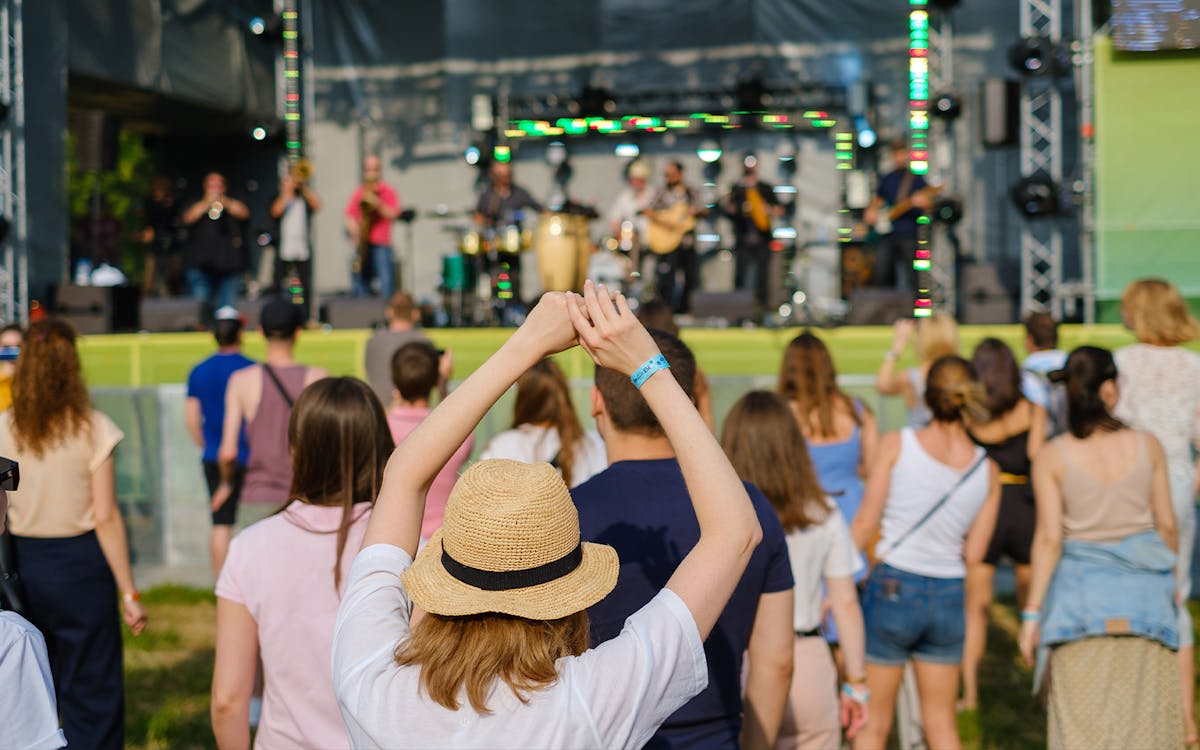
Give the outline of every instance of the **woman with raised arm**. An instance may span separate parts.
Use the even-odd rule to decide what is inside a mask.
[[[734,404],[723,424],[722,444],[740,478],[757,486],[773,505],[787,534],[786,542],[796,587],[793,617],[793,652],[794,674],[780,732],[775,743],[776,750],[823,750],[840,746],[842,726],[851,740],[866,721],[868,694],[865,682],[863,619],[853,576],[864,567],[842,514],[821,487],[789,404],[779,395],[765,391],[751,391]],[[839,693],[838,671],[820,628],[825,597],[822,584],[827,588],[829,607],[841,635],[842,653],[848,676]]]
[[[1164,449],[1151,433],[1129,428],[1111,414],[1119,399],[1118,371],[1110,351],[1084,345],[1071,353],[1064,369],[1051,374],[1053,381],[1066,383],[1069,432],[1052,440],[1038,455],[1032,468],[1038,517],[1032,551],[1032,575],[1026,605],[1021,615],[1020,650],[1028,664],[1040,644],[1038,677],[1049,666],[1047,746],[1053,750],[1093,747],[1182,748],[1186,731],[1179,693],[1175,652],[1179,644],[1176,588],[1172,573],[1178,536]]]
[[[924,397],[926,379],[933,362],[944,356],[957,355],[959,347],[957,324],[951,315],[939,312],[915,322],[911,319],[902,319],[895,322],[893,341],[884,358],[876,377],[876,389],[882,395],[900,395],[905,399],[908,427],[922,428],[931,421],[931,415]],[[914,348],[919,361],[918,365],[899,372],[895,368],[896,362],[903,354],[915,332]]]
[[[321,378],[301,391],[289,418],[288,435],[293,471],[288,503],[273,515],[245,529],[234,538],[216,586],[217,604],[216,657],[212,684],[211,721],[220,750],[237,750],[250,748],[249,707],[261,654],[264,704],[254,744],[261,748],[333,748],[347,745],[347,736],[333,692],[329,669],[334,619],[351,561],[359,549],[386,464],[394,446],[383,409],[370,386],[354,377]]]
[[[334,687],[354,747],[640,748],[662,721],[705,686],[706,669],[703,645],[761,537],[761,528],[743,485],[685,393],[665,370],[665,361],[624,300],[588,283],[583,296],[547,293],[520,328],[398,447],[393,455],[360,552],[351,569],[334,636]],[[496,459],[477,463],[459,479],[447,505],[444,525],[416,555],[426,487],[448,458],[505,390],[534,363],[577,342],[602,366],[630,375],[660,420],[680,460],[702,536],[657,597],[631,617],[620,635],[589,651],[586,609],[614,587],[619,563],[611,547],[580,543],[577,514],[565,484],[551,466]],[[414,625],[409,623],[414,603],[428,613]]]
[[[994,532],[982,561],[968,569],[966,580],[966,634],[964,644],[962,710],[974,710],[978,703],[978,666],[984,656],[990,607],[993,598],[996,567],[1002,557],[1007,557],[1014,566],[1018,610],[1023,606],[1028,587],[1030,554],[1036,519],[1030,472],[1032,460],[1045,443],[1047,432],[1047,412],[1023,396],[1021,370],[1009,345],[995,338],[985,338],[974,350],[972,362],[986,393],[987,419],[970,425],[970,436],[984,449],[1000,469],[1001,501]]]
[[[885,434],[867,484],[863,503],[850,528],[857,545],[862,549],[878,528],[882,533],[874,554],[878,562],[867,580],[862,602],[866,628],[867,684],[871,694],[868,723],[854,743],[858,750],[880,750],[886,746],[905,663],[913,661],[925,738],[930,749],[953,750],[960,747],[955,710],[964,635],[964,581],[967,565],[981,561],[991,537],[999,504],[1000,490],[997,467],[969,437],[966,423],[986,418],[985,395],[970,363],[954,355],[936,360],[929,370],[924,398],[932,419],[927,427]]]
[[[568,487],[575,487],[608,466],[604,442],[596,430],[584,430],[571,399],[569,384],[563,372],[553,360],[546,358],[537,363],[518,378],[512,429],[493,435],[481,452],[480,459],[505,458],[531,463],[547,462],[558,469]]]

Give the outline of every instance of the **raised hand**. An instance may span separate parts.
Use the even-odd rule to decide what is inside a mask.
[[[622,293],[611,294],[603,284],[598,286],[589,280],[585,284],[583,297],[572,295],[569,306],[570,319],[581,345],[598,365],[629,375],[649,359],[660,353],[653,339],[631,311]]]
[[[559,292],[548,292],[543,295],[514,336],[519,337],[540,351],[543,356],[560,352],[577,344],[576,330],[568,314],[568,297],[572,294]]]

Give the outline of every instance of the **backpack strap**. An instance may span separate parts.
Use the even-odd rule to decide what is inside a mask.
[[[294,408],[294,400],[288,392],[275,372],[270,365],[264,363],[262,366],[264,373],[268,376],[275,386],[287,405],[289,409]]]

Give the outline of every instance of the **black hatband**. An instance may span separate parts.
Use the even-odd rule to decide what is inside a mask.
[[[443,549],[441,559],[443,567],[453,577],[461,582],[482,590],[499,591],[518,589],[544,584],[563,577],[577,569],[582,561],[582,544],[578,544],[571,552],[560,558],[532,568],[507,571],[489,571],[468,566],[456,560],[446,551],[443,542]]]

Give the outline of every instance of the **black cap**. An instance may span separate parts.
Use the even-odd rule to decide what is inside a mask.
[[[259,318],[261,327],[264,335],[270,337],[288,337],[294,334],[297,329],[303,326],[305,321],[302,308],[283,298],[275,298],[264,304],[261,309]]]

